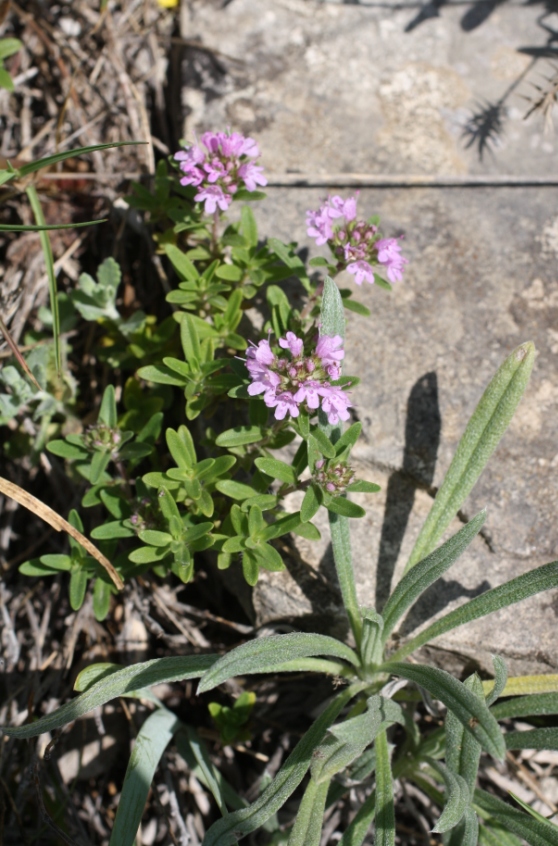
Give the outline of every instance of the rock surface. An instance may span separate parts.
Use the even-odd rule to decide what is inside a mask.
[[[486,528],[440,584],[428,592],[403,625],[402,636],[419,630],[425,621],[508,579],[558,557],[558,444],[556,423],[558,407],[558,188],[547,186],[362,189],[359,202],[361,216],[380,214],[385,235],[405,234],[403,251],[410,261],[403,281],[390,294],[367,285],[356,296],[373,310],[371,319],[348,315],[346,371],[362,378],[352,398],[364,433],[353,454],[359,476],[382,484],[381,494],[354,497],[368,509],[366,517],[351,523],[359,601],[381,607],[402,569],[468,419],[489,380],[504,358],[522,341],[534,340],[539,353],[530,385],[508,431],[463,509],[463,520],[488,507]],[[327,174],[432,174],[434,178],[461,175],[539,177],[558,173],[556,140],[544,137],[540,121],[524,122],[526,83],[522,74],[532,70],[530,56],[543,55],[548,35],[531,7],[505,4],[481,21],[479,6],[445,6],[429,21],[428,11],[331,3],[260,0],[257,17],[249,0],[235,0],[222,9],[196,2],[183,10],[183,37],[198,37],[224,55],[222,71],[210,84],[185,89],[186,133],[228,125],[257,137],[272,174],[322,174],[321,187],[269,188],[268,199],[255,210],[263,231],[319,252],[305,237],[305,209],[317,208],[327,193]],[[490,668],[490,652],[504,656],[513,674],[558,671],[558,591],[550,591],[440,637],[434,646],[443,667],[458,659]],[[259,625],[289,620],[297,629],[313,626],[339,634],[347,630],[327,539],[326,518],[321,515],[325,538],[318,544],[299,541],[285,573],[264,574],[252,595]],[[486,145],[481,118],[488,120],[489,105],[502,125],[497,147]],[[336,177],[329,192],[347,194]]]

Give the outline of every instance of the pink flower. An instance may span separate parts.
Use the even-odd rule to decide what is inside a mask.
[[[278,395],[272,402],[265,401],[268,407],[275,407],[275,411],[274,415],[277,420],[283,420],[288,413],[292,417],[298,417],[300,413],[297,402],[291,393],[286,391]]]
[[[305,401],[310,409],[314,410],[318,408],[320,403],[320,394],[321,384],[314,380],[309,380],[302,385],[295,394],[294,398],[296,402],[300,403]]]
[[[288,349],[295,358],[301,355],[303,348],[303,343],[302,339],[298,338],[294,333],[290,331],[286,333],[286,338],[279,338],[279,346],[284,349]]]
[[[263,168],[255,164],[254,160],[260,155],[258,147],[254,139],[232,132],[204,132],[200,141],[176,153],[174,157],[180,164],[180,169],[183,174],[180,181],[182,185],[192,185],[201,189],[195,197],[196,201],[205,202],[205,213],[212,214],[218,209],[224,211],[230,206],[234,194],[243,186],[250,192],[255,191],[257,186],[264,186],[268,183],[263,173]]]
[[[363,281],[369,282],[370,284],[374,284],[374,272],[372,266],[367,261],[359,260],[347,265],[347,271],[355,276],[355,282],[357,285],[361,285]]]
[[[208,185],[196,193],[194,200],[205,202],[205,213],[212,214],[218,206],[223,212],[227,209],[232,201],[232,196],[229,194],[225,194],[221,187],[217,185]]]
[[[328,417],[328,422],[335,426],[340,420],[345,421],[349,419],[350,415],[347,409],[352,406],[347,395],[338,387],[328,386],[326,391],[325,386],[322,389],[322,409]]]
[[[390,282],[400,281],[402,277],[404,266],[409,261],[400,254],[400,246],[396,238],[378,240],[375,245],[378,252],[378,261],[387,268],[387,275]]]
[[[343,338],[339,335],[332,336],[324,335],[320,335],[316,348],[316,353],[321,360],[322,364],[327,371],[331,379],[335,379],[339,378],[339,364],[343,359],[345,354],[342,348],[343,344]]]

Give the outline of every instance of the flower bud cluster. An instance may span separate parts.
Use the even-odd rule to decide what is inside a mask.
[[[98,423],[89,427],[84,434],[84,442],[87,447],[94,450],[98,449],[113,453],[117,451],[121,443],[122,437],[119,429],[114,429],[103,423]]]
[[[199,143],[188,146],[174,155],[174,159],[180,162],[180,169],[184,174],[180,180],[182,185],[192,185],[198,189],[194,199],[205,204],[205,213],[212,214],[218,208],[224,212],[233,201],[233,196],[241,187],[251,192],[256,190],[257,186],[266,186],[267,180],[263,175],[263,168],[255,164],[254,160],[260,156],[259,148],[253,139],[234,132],[207,132],[202,135]]]
[[[306,354],[303,340],[290,331],[284,338],[280,338],[278,343],[282,352],[277,354],[272,350],[268,340],[263,340],[248,347],[246,365],[252,381],[247,392],[252,396],[263,394],[264,401],[269,408],[273,408],[275,418],[282,421],[288,413],[291,417],[298,417],[301,405],[311,413],[321,408],[327,416],[330,424],[336,424],[341,420],[349,420],[348,408],[352,405],[341,387],[331,385],[329,379],[334,381],[340,377],[340,363],[344,357],[343,341],[340,335],[332,336],[320,335],[313,352]]]
[[[400,281],[407,261],[400,253],[400,247],[397,239],[393,238],[386,239],[380,238],[377,226],[357,218],[357,196],[344,200],[339,196],[332,196],[316,211],[308,211],[306,216],[307,234],[315,239],[318,245],[328,244],[336,260],[339,269],[345,269],[355,277],[356,284],[361,285],[363,281],[374,284],[374,267],[380,265],[384,267],[390,282]]]
[[[324,490],[333,496],[339,495],[343,493],[348,485],[352,483],[355,479],[355,474],[350,466],[345,462],[336,463],[321,459],[315,462],[315,468],[313,476],[314,481]]]

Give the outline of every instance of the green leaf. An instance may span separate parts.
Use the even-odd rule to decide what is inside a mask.
[[[475,793],[475,803],[481,810],[489,813],[491,818],[504,825],[506,829],[526,840],[532,846],[558,846],[558,827],[547,821],[543,822],[530,816],[483,790],[477,789]]]
[[[186,383],[185,379],[175,374],[162,364],[156,365],[147,365],[139,368],[137,374],[140,378],[157,384],[165,384],[180,387],[184,387]]]
[[[548,727],[519,731],[510,731],[505,734],[505,742],[507,750],[524,749],[537,749],[558,750],[558,727]]]
[[[464,605],[432,624],[395,653],[392,657],[397,660],[410,654],[422,645],[432,640],[441,634],[500,609],[509,606],[538,593],[550,589],[555,588],[558,583],[558,560],[537,568],[486,592],[470,600]]]
[[[456,828],[452,830],[444,841],[444,846],[478,846],[479,842],[479,824],[478,819],[474,811],[470,807],[465,810],[463,818]]]
[[[181,342],[186,360],[194,369],[202,359],[200,343],[193,317],[188,313],[182,315],[180,326],[180,330]]]
[[[72,564],[72,560],[69,555],[57,554],[46,554],[37,559],[33,559],[22,564],[18,567],[19,572],[26,576],[39,577],[50,575],[54,575],[61,571],[70,571]]]
[[[486,518],[486,513],[484,509],[445,543],[416,565],[402,578],[388,600],[383,610],[384,624],[383,640],[384,644],[400,619],[424,591],[447,571],[463,552],[482,528]]]
[[[107,468],[111,461],[111,453],[98,450],[93,452],[91,459],[89,479],[93,485],[100,481]]]
[[[108,218],[78,223],[74,223],[45,225],[28,225],[6,224],[0,224],[0,231],[35,231],[33,232],[46,231],[68,229],[83,228],[107,222]],[[2,82],[2,77],[6,72],[0,67],[0,87],[6,87]]]
[[[215,485],[215,487],[218,491],[235,500],[243,501],[255,496],[256,491],[249,485],[231,480],[219,480]]]
[[[291,531],[296,535],[312,541],[320,540],[321,536],[320,532],[316,526],[310,522],[304,522],[306,523],[301,523]]]
[[[251,209],[247,206],[243,206],[241,213],[241,231],[250,247],[256,247],[258,243],[258,232],[255,217]]]
[[[499,760],[505,757],[505,745],[503,736],[496,720],[489,710],[483,698],[478,697],[448,673],[438,668],[389,661],[382,669],[412,681],[424,688],[448,707],[488,753]]]
[[[395,846],[395,820],[393,786],[393,779],[391,769],[388,743],[385,729],[380,731],[375,740],[376,762],[376,792],[375,815],[375,846]]]
[[[0,61],[4,60],[17,52],[22,48],[23,44],[19,39],[15,38],[0,38]]]
[[[358,667],[358,659],[353,650],[340,641],[328,636],[295,632],[289,634],[257,638],[234,649],[219,659],[211,671],[204,675],[199,687],[199,693],[210,690],[227,680],[236,676],[265,672],[272,672],[275,666],[296,658],[320,655],[334,656],[347,661]]]
[[[345,318],[342,299],[335,283],[329,276],[325,276],[323,294],[320,320],[321,318],[321,325],[320,334],[331,336],[340,335],[343,339],[345,336]]]
[[[113,385],[108,385],[104,391],[98,417],[99,422],[103,423],[111,429],[115,429],[117,425],[117,410],[116,405],[115,390]]]
[[[61,333],[56,275],[50,238],[47,231],[40,231],[39,235],[48,281],[50,307],[52,318],[52,323],[56,372],[60,376],[62,369],[62,358],[60,338]],[[34,184],[29,184],[25,190],[35,218],[36,224],[42,227],[46,222],[37,190]],[[19,171],[22,176],[24,167]]]
[[[319,846],[321,839],[325,806],[330,781],[325,781],[318,783],[311,778],[303,795],[293,827],[290,834],[287,846]]]
[[[341,838],[338,842],[338,846],[362,846],[375,817],[376,797],[376,792],[372,791],[360,807],[355,816],[344,832]]]
[[[381,490],[380,486],[374,483],[362,480],[357,481],[349,484],[346,488],[346,492],[365,493],[373,493],[377,492]]]
[[[311,447],[317,448],[321,454],[330,459],[334,458],[336,454],[336,449],[335,447],[325,433],[318,428],[314,428],[310,435]]]
[[[107,149],[128,146],[147,144],[147,141],[122,141],[77,148],[35,160],[20,167],[15,173],[21,176],[25,176],[37,171],[44,167],[49,167],[61,161],[85,155],[90,153]]]
[[[322,501],[321,489],[316,485],[310,485],[307,489],[302,502],[300,512],[300,516],[303,523],[306,523],[312,519],[320,508]]]
[[[50,732],[67,724],[111,700],[153,685],[185,680],[199,677],[215,663],[217,656],[208,655],[182,656],[156,659],[126,667],[103,678],[79,696],[47,715],[32,723],[17,727],[2,726],[2,731],[9,736],[24,738],[34,737],[46,732]]]
[[[356,443],[361,433],[362,425],[360,422],[356,422],[350,425],[335,443],[335,452],[338,457],[342,452],[348,448],[352,448]]]
[[[239,282],[243,276],[243,272],[241,268],[232,264],[222,264],[217,269],[215,274],[217,277],[226,281],[235,282]]]
[[[166,254],[174,267],[182,278],[194,283],[198,282],[199,278],[199,274],[196,269],[195,266],[182,251],[172,244],[166,244],[164,247]]]
[[[85,459],[89,454],[87,448],[83,445],[69,443],[65,440],[53,440],[46,445],[46,449],[54,455],[70,460],[75,459]]]
[[[73,610],[76,611],[80,609],[84,601],[88,578],[87,573],[80,564],[72,566],[69,589],[70,604]]]
[[[168,546],[173,540],[172,534],[156,530],[151,530],[147,529],[139,532],[139,537],[143,542],[153,546],[160,547]]]
[[[326,507],[329,511],[347,518],[360,518],[366,515],[365,510],[360,506],[354,503],[342,496],[338,496],[325,503]]]
[[[544,693],[521,696],[499,702],[491,708],[493,714],[498,720],[520,717],[540,715],[554,715],[558,714],[558,693]]]
[[[289,485],[295,485],[297,481],[297,477],[293,467],[281,461],[271,458],[256,458],[254,463],[260,471],[271,477]]]
[[[445,720],[446,740],[446,762],[448,766],[454,773],[463,777],[472,796],[475,787],[481,755],[481,745],[475,737],[466,731],[462,723],[452,711],[448,709]],[[480,698],[484,696],[482,684],[478,676],[475,672],[465,680],[464,686]]]
[[[360,302],[355,300],[350,297],[346,297],[348,298],[343,298],[343,304],[346,309],[353,312],[365,317],[369,317],[371,313],[370,309]]]
[[[218,447],[229,448],[255,443],[263,439],[265,432],[260,426],[237,426],[224,432],[217,437],[215,442]]]
[[[143,813],[148,794],[151,789],[155,771],[166,748],[180,725],[176,715],[164,708],[159,708],[146,719],[137,736],[128,764],[111,836],[108,846],[133,846]]]
[[[503,659],[496,655],[492,655],[495,672],[495,682],[493,687],[489,694],[486,695],[486,701],[489,706],[495,703],[502,693],[506,686],[508,675],[507,667]]]
[[[446,799],[443,811],[432,831],[436,833],[446,832],[455,827],[462,819],[470,803],[470,796],[468,787],[464,779],[436,760],[428,757],[426,763],[437,772],[444,782],[446,790]]]
[[[535,358],[535,347],[530,341],[516,348],[499,369],[485,391],[468,424],[429,514],[416,542],[406,567],[406,572],[429,553],[434,547],[470,492],[505,431],[526,388]]]
[[[310,765],[314,751],[321,742],[325,733],[347,703],[355,694],[357,689],[349,687],[336,696],[330,703],[298,743],[277,775],[256,800],[248,807],[230,814],[212,825],[205,835],[204,846],[233,846],[239,838],[259,828],[282,807],[301,782]]]
[[[107,617],[110,607],[111,589],[111,585],[99,576],[95,581],[93,593],[93,607],[94,615],[97,621],[101,622]]]

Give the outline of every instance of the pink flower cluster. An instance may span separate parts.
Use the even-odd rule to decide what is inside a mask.
[[[315,239],[318,245],[328,244],[338,263],[338,269],[345,269],[354,275],[356,284],[361,285],[363,281],[374,284],[374,267],[380,265],[385,267],[387,276],[390,282],[401,281],[406,260],[400,253],[400,247],[397,239],[393,238],[385,239],[379,238],[378,227],[363,220],[357,220],[357,195],[344,200],[339,196],[330,197],[317,211],[308,211],[306,216],[307,234]]]
[[[290,331],[284,338],[279,338],[279,347],[285,351],[285,355],[276,355],[271,348],[268,340],[261,340],[257,346],[253,344],[248,347],[246,365],[252,381],[247,392],[252,396],[263,394],[264,401],[269,408],[275,408],[274,415],[277,420],[283,420],[288,413],[291,417],[299,417],[299,408],[303,403],[311,413],[321,407],[331,424],[336,424],[341,420],[349,420],[348,408],[352,405],[341,387],[330,385],[329,380],[337,380],[340,375],[340,363],[344,357],[343,341],[340,335],[331,336],[321,335],[312,354],[305,355],[303,340]]]
[[[202,135],[199,143],[193,144],[175,154],[174,159],[180,162],[180,169],[184,174],[180,181],[182,185],[192,185],[199,189],[194,199],[205,204],[205,212],[211,214],[218,208],[224,212],[231,204],[234,194],[242,187],[251,192],[256,190],[257,186],[266,186],[267,180],[263,175],[263,168],[253,163],[260,155],[258,146],[253,139],[234,132],[207,132]]]

